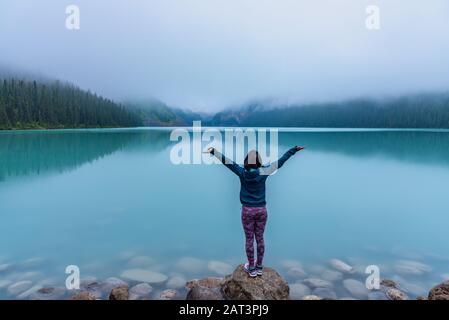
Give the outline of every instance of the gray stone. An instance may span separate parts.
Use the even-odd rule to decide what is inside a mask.
[[[155,261],[151,258],[147,256],[135,256],[137,257],[133,257],[127,262],[128,266],[132,267],[141,268],[145,268],[151,266],[154,262]]]
[[[150,299],[151,294],[153,290],[152,286],[147,283],[140,283],[130,288],[129,293],[129,300],[145,300]]]
[[[10,280],[0,280],[0,289],[6,288],[7,287],[11,285],[12,283],[12,281]]]
[[[76,294],[71,297],[71,300],[96,300],[97,298],[93,295],[90,293],[86,291],[83,291]]]

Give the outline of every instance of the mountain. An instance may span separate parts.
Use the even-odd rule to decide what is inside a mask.
[[[121,105],[90,92],[82,90],[73,85],[56,81],[35,81],[12,78],[4,78],[0,83],[0,129],[59,128],[116,127],[133,127],[142,125],[141,119],[135,114],[127,110]]]
[[[343,102],[333,103],[275,105],[262,102],[252,102],[239,108],[225,110],[216,114],[204,125],[215,126],[276,127],[318,127],[341,128],[449,128],[449,94],[444,93],[424,94],[385,99],[356,99]]]
[[[170,107],[161,101],[154,99],[146,99],[148,100],[134,101],[130,101],[125,103],[128,110],[132,111],[138,115],[145,126],[191,126],[193,121],[202,120],[204,115],[183,109]]]

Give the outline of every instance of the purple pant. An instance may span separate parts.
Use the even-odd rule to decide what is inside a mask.
[[[250,207],[242,206],[242,222],[245,234],[246,242],[246,252],[248,260],[250,267],[255,266],[254,261],[254,236],[257,244],[257,265],[262,265],[265,248],[264,243],[264,232],[267,219],[267,214],[266,207]]]

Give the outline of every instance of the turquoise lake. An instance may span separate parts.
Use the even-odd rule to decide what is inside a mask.
[[[174,165],[170,160],[170,129],[138,128],[134,129],[110,129],[0,132],[0,266],[0,281],[6,281],[4,287],[0,286],[0,298],[18,298],[7,293],[7,285],[28,277],[34,283],[64,286],[66,265],[79,265],[81,277],[92,276],[101,279],[120,276],[123,271],[137,266],[172,276],[177,275],[188,280],[206,276],[222,276],[221,271],[209,267],[212,260],[233,268],[245,260],[244,235],[241,227],[238,178],[222,165]],[[290,283],[299,281],[289,270],[293,264],[301,267],[308,276],[318,277],[329,268],[329,260],[337,257],[360,270],[356,278],[363,281],[363,269],[369,265],[379,265],[382,278],[392,278],[409,287],[409,296],[414,297],[424,294],[434,285],[449,277],[449,131],[427,130],[374,130],[286,129],[279,132],[279,151],[283,152],[296,144],[308,147],[288,161],[282,169],[267,181],[267,218],[265,264],[276,268]],[[419,263],[419,271],[404,269],[404,263]],[[336,290],[339,297],[346,296],[343,288]],[[27,260],[37,262],[28,266],[23,263]]]

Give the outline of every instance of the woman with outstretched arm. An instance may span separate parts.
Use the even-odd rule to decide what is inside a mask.
[[[216,157],[228,168],[239,177],[241,185],[240,192],[240,201],[242,205],[242,222],[246,240],[246,253],[248,262],[244,264],[244,270],[252,277],[262,276],[263,270],[263,260],[265,247],[264,242],[264,233],[267,217],[265,194],[265,184],[267,177],[275,172],[282,167],[287,160],[298,152],[304,149],[304,147],[296,146],[287,151],[279,160],[267,166],[263,166],[261,158],[258,152],[254,150],[250,151],[245,158],[243,168],[213,148],[209,148],[206,152],[210,153]],[[257,260],[254,259],[254,237],[257,244]]]

